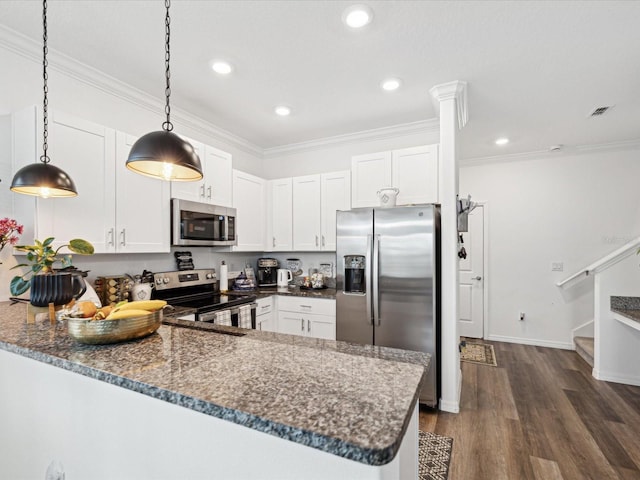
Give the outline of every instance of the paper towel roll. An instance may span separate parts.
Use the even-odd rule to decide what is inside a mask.
[[[224,292],[228,291],[228,267],[224,261],[221,262],[220,269],[219,280],[220,292]]]

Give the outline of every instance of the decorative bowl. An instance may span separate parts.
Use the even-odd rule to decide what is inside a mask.
[[[162,308],[148,315],[115,320],[94,320],[83,318],[78,318],[68,317],[64,318],[67,322],[69,335],[75,340],[80,343],[87,344],[103,344],[116,343],[141,338],[149,335],[155,332],[162,323],[163,313]]]

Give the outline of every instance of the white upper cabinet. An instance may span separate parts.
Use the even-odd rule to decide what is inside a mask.
[[[116,192],[115,198],[116,208],[114,230],[109,232],[109,240],[113,240],[109,246],[120,253],[170,252],[170,186],[169,182],[144,176],[133,172],[126,168],[125,164],[131,148],[137,137],[120,132],[116,132],[116,160],[115,164]]]
[[[351,177],[349,171],[341,171],[321,175],[321,250],[336,251],[336,211],[341,210],[349,210],[351,205]]]
[[[233,251],[265,251],[266,213],[266,180],[237,170],[233,170],[233,206],[237,211],[236,226],[237,246],[233,247]]]
[[[292,217],[293,213],[292,182],[292,178],[282,178],[284,179],[270,180],[268,183],[268,217],[266,247],[268,251],[289,251],[293,250],[293,240],[292,229],[293,221]]]
[[[110,242],[115,240],[108,234],[115,226],[115,130],[68,115],[57,112],[49,112],[48,154],[52,163],[66,172],[74,182],[79,195],[71,198],[37,198],[36,207],[35,237],[41,240],[50,237],[55,237],[57,245],[64,244],[73,238],[81,238],[93,243],[96,253],[104,253],[114,251]],[[35,135],[36,131],[31,129],[30,135]]]
[[[392,185],[400,190],[397,199],[399,205],[426,203],[438,203],[439,199],[438,189],[439,177],[438,145],[428,145],[392,151]]]
[[[336,251],[335,219],[337,210],[348,210],[350,206],[350,175],[348,171],[342,171],[318,175],[312,175],[293,178],[293,249],[297,251],[315,251],[319,250]]]
[[[223,206],[231,207],[233,202],[232,189],[232,155],[228,153],[200,142],[185,138],[192,146],[200,158],[203,170],[203,179],[197,182],[172,182],[171,191],[171,197],[198,202],[203,202]]]
[[[362,155],[352,157],[352,199],[351,204],[353,208],[366,207],[379,205],[379,201],[377,195],[377,191],[384,186],[392,186],[392,181],[391,174],[392,170],[391,161],[391,151]]]
[[[439,166],[438,145],[427,145],[352,157],[352,207],[371,207],[380,205],[377,193],[382,187],[395,187],[399,189],[397,204],[402,205],[421,203],[438,203]]]
[[[310,175],[293,178],[293,244],[294,250],[301,251],[307,251],[320,250],[321,243],[321,210],[320,187],[321,179],[320,175]]]
[[[233,180],[232,155],[228,153],[205,144],[203,162],[206,167],[204,166],[205,197],[207,202],[217,205],[231,207],[233,202],[232,189]]]
[[[71,238],[81,238],[93,243],[96,253],[169,252],[169,187],[166,182],[145,177],[129,171],[124,164],[135,138],[100,125],[59,112],[49,112],[49,155],[53,164],[63,169],[73,180],[78,191],[78,197],[44,199],[23,203],[21,198],[16,198],[15,203],[26,224],[33,217],[33,235],[25,236],[25,243],[31,243],[34,237],[41,240],[55,236],[55,245],[67,244]],[[32,147],[40,136],[41,113],[36,106],[13,115],[13,140],[15,155],[29,155],[22,159],[15,159],[14,165],[18,168],[39,158],[41,150]]]

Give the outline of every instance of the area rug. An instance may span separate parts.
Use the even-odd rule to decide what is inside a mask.
[[[453,439],[448,437],[438,435],[434,433],[419,431],[419,480],[447,480],[452,450]]]
[[[474,343],[467,341],[462,341],[460,345],[460,355],[461,361],[485,365],[497,366],[497,360],[496,362],[494,347],[491,345],[480,343]]]

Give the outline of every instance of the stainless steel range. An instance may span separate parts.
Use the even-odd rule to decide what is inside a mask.
[[[185,307],[196,309],[195,320],[205,322],[213,322],[215,315],[225,310],[230,310],[232,326],[238,326],[239,307],[245,305],[251,305],[251,318],[252,328],[255,328],[256,308],[256,296],[248,294],[228,296],[220,294],[218,281],[215,269],[196,269],[198,270],[174,271],[154,273],[154,291],[153,298],[166,300],[169,304],[178,307]]]

